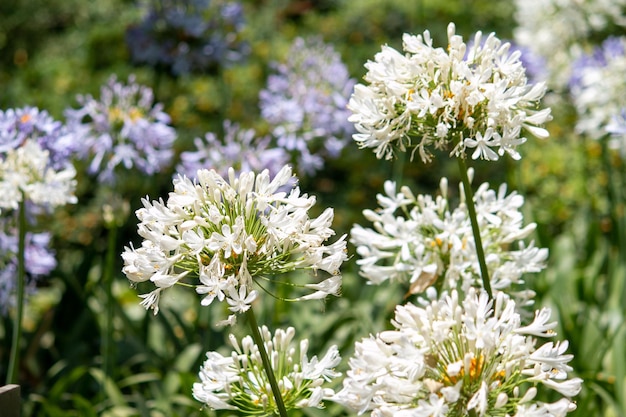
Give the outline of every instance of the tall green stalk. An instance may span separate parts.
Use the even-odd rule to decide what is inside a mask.
[[[489,297],[491,300],[493,297],[488,270],[487,268],[484,251],[481,238],[474,201],[473,193],[467,170],[467,166],[463,157],[459,157],[457,158],[463,185],[465,197],[469,215],[479,263],[483,285],[483,286]]]
[[[17,289],[16,295],[17,301],[17,309],[15,317],[12,335],[11,350],[7,378],[7,384],[17,383],[20,355],[20,343],[22,335],[22,324],[24,305],[25,277],[25,252],[26,222],[26,210],[25,206],[24,195],[22,195],[22,199],[19,204],[18,211],[18,252]]]
[[[108,243],[103,274],[103,284],[105,292],[105,322],[103,327],[102,342],[103,370],[105,380],[111,376],[111,366],[113,354],[113,301],[112,280],[116,251],[117,225],[110,225],[107,229],[108,239]]]
[[[251,329],[253,339],[259,350],[263,364],[265,372],[268,378],[276,403],[280,417],[288,417],[287,411],[271,365],[262,337],[259,330],[258,326],[252,307],[250,307],[246,312],[247,321]]]
[[[626,260],[626,194],[624,194],[624,188],[626,185],[624,171],[615,168],[611,158],[611,150],[608,145],[608,139],[602,140],[602,152],[604,167],[608,178],[607,183],[607,189],[610,206],[610,213],[612,224],[612,232],[613,240],[611,244],[617,247],[617,252],[622,261]]]

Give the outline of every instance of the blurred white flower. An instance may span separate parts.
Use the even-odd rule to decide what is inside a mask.
[[[43,149],[36,141],[26,140],[21,147],[6,150],[0,161],[0,192],[4,196],[0,201],[0,207],[5,208],[17,209],[19,203],[26,200],[38,205],[48,207],[54,207],[77,202],[74,192],[76,187],[75,170],[71,164],[65,164],[62,168],[54,169],[51,164],[49,151]]]

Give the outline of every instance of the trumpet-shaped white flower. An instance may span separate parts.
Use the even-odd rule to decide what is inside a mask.
[[[157,287],[154,294],[145,296],[142,305],[157,312],[159,299],[165,289],[179,283],[194,287],[203,297],[201,305],[210,305],[215,300],[227,302],[231,311],[237,313],[245,312],[257,296],[255,285],[268,292],[273,284],[282,285],[273,275],[301,269],[327,272],[332,276],[322,282],[306,283],[282,283],[302,289],[305,295],[294,299],[315,299],[339,292],[341,280],[339,266],[347,259],[345,235],[328,246],[323,243],[335,233],[331,228],[334,212],[329,208],[317,218],[309,218],[308,211],[315,203],[315,198],[300,194],[289,166],[285,166],[273,179],[267,170],[260,173],[248,172],[236,176],[232,168],[227,180],[212,170],[198,170],[196,181],[182,176],[174,181],[174,189],[166,202],[142,200],[144,207],[136,211],[139,219],[138,234],[145,239],[139,248],[129,245],[122,255],[124,262],[123,272],[134,283],[150,281]]]
[[[472,43],[466,45],[461,37],[455,34],[455,26],[451,23],[448,27],[448,49],[434,47],[429,31],[417,36],[406,34],[402,37],[405,55],[386,45],[365,67],[368,71],[364,78],[368,85],[358,84],[347,106],[353,113],[350,117],[358,132],[352,136],[361,147],[374,148],[377,157],[389,159],[398,151],[403,152],[411,148],[425,163],[433,157],[430,149],[448,149],[454,156],[465,157],[466,148],[476,148],[471,157],[495,160],[507,153],[517,160],[521,157],[515,148],[526,139],[520,136],[523,127],[533,135],[544,139],[549,133],[540,126],[550,119],[550,109],[538,110],[538,104],[545,91],[544,83],[528,85],[525,70],[520,60],[520,51],[510,51],[510,44],[501,42],[493,33],[484,38],[480,32],[476,33]]]
[[[374,224],[371,229],[356,224],[351,231],[351,239],[360,258],[357,263],[360,267],[360,273],[371,284],[380,284],[388,280],[410,283],[410,293],[420,293],[431,285],[441,289],[461,288],[465,292],[469,287],[482,285],[480,269],[466,203],[462,201],[458,208],[451,208],[447,196],[447,181],[444,177],[440,185],[441,194],[435,197],[424,195],[415,196],[408,187],[403,187],[397,193],[396,184],[390,181],[385,182],[385,195],[378,195],[379,208],[375,210],[364,210],[364,216]],[[535,247],[533,243],[519,243],[533,232],[535,224],[523,225],[523,216],[520,210],[524,202],[524,198],[515,192],[507,193],[505,183],[497,191],[490,189],[488,184],[484,183],[475,191],[474,200],[482,241],[487,257],[486,261],[490,274],[491,285],[496,291],[510,290],[512,286],[523,283],[523,274],[538,272],[544,268],[548,253],[547,249]],[[534,295],[529,289],[515,294],[520,304]]]
[[[278,411],[263,365],[258,347],[250,336],[246,336],[240,342],[231,334],[230,341],[235,350],[228,356],[223,356],[217,352],[207,352],[207,359],[202,366],[199,374],[200,382],[193,384],[193,395],[195,399],[205,404],[212,409],[224,409],[237,410],[246,415],[272,415]],[[308,339],[301,340],[297,349],[294,342],[295,330],[291,326],[285,330],[278,329],[273,336],[264,325],[260,331],[287,410],[310,407],[323,408],[323,400],[328,399],[336,393],[330,388],[323,387],[324,382],[341,375],[333,369],[339,364],[341,359],[336,346],[331,346],[325,355],[319,360],[316,355],[309,359],[307,355],[308,347]]]
[[[372,417],[391,416],[471,416],[562,416],[576,407],[571,400],[581,389],[582,379],[568,377],[572,355],[566,354],[567,342],[554,344],[549,342],[538,347],[534,335],[525,332],[514,301],[503,293],[497,293],[495,300],[490,300],[486,292],[472,288],[463,300],[455,290],[439,299],[424,302],[421,307],[411,304],[397,307],[395,317],[392,323],[395,328],[357,342],[354,356],[349,359],[349,370],[343,384],[343,389],[332,399],[360,413],[371,411]],[[553,403],[543,403],[535,400],[536,390],[542,386],[556,391],[565,397]],[[537,314],[535,321],[542,321],[541,314]]]

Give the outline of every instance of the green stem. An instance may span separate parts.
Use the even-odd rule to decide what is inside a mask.
[[[491,300],[493,297],[489,275],[486,263],[483,245],[480,233],[474,201],[473,193],[467,171],[467,166],[463,157],[459,157],[457,158],[463,185],[465,197],[471,224],[479,264],[482,278],[483,286],[489,297]]]
[[[24,306],[25,274],[25,248],[26,226],[26,210],[25,206],[24,195],[22,195],[22,200],[19,204],[18,213],[18,252],[17,289],[16,295],[17,299],[17,309],[13,328],[11,348],[7,378],[7,384],[17,383],[20,354],[20,343],[22,335],[22,322]]]
[[[399,152],[396,159],[394,160],[392,177],[396,184],[401,184],[402,182],[406,157],[406,152]]]
[[[265,346],[264,342],[260,333],[259,329],[252,307],[250,307],[246,312],[246,316],[251,330],[253,339],[259,350],[265,371],[269,381],[276,403],[280,417],[288,417],[287,411],[274,374]]]
[[[611,228],[611,233],[613,238],[611,244],[616,246],[621,259],[623,261],[626,254],[626,235],[625,230],[626,224],[624,213],[625,198],[622,194],[624,187],[622,182],[623,174],[614,168],[611,158],[611,150],[608,145],[608,138],[602,141],[603,161],[608,179],[607,184],[608,195],[611,209],[610,214],[612,223]]]
[[[107,229],[108,235],[108,244],[103,273],[103,284],[105,292],[105,320],[103,328],[102,341],[103,371],[105,380],[111,377],[111,366],[113,354],[112,350],[113,346],[113,300],[112,283],[113,269],[115,261],[116,248],[117,228],[114,224]]]

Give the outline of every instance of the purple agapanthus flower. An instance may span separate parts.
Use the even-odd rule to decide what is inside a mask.
[[[575,90],[585,87],[585,74],[589,69],[606,67],[613,59],[625,56],[625,50],[624,39],[617,37],[609,37],[599,46],[593,49],[591,53],[582,55],[572,63],[572,71],[569,83],[570,89]]]
[[[333,47],[324,43],[318,38],[296,38],[289,51],[286,62],[272,65],[276,73],[269,76],[266,88],[259,93],[261,114],[270,125],[279,145],[294,155],[299,171],[310,175],[323,167],[325,157],[337,157],[345,145],[350,142],[355,126],[347,120],[351,112],[346,107],[356,80],[351,78],[345,65]]]
[[[194,178],[198,169],[213,169],[225,178],[228,174],[228,168],[233,167],[237,173],[254,171],[259,172],[268,169],[271,175],[275,175],[288,161],[289,157],[284,148],[270,147],[271,138],[269,136],[259,137],[254,129],[244,129],[239,125],[227,120],[223,123],[224,135],[221,139],[213,132],[206,133],[205,138],[196,138],[194,142],[195,150],[180,153],[181,162],[176,169],[178,174],[185,175],[190,178]]]
[[[571,77],[569,83],[571,97],[578,114],[578,120],[576,124],[576,131],[593,139],[600,139],[613,132],[608,131],[610,125],[615,125],[615,118],[619,118],[621,113],[626,106],[626,85],[623,80],[626,72],[626,37],[609,37],[603,43],[592,50],[589,54],[583,55],[572,64]],[[612,146],[621,146],[614,140],[610,140]]]
[[[27,140],[33,140],[43,149],[48,151],[52,168],[57,170],[65,167],[70,161],[71,156],[75,152],[77,141],[73,133],[60,122],[51,117],[47,111],[29,106],[21,108],[11,109],[4,111],[0,110],[0,153],[3,154],[10,150],[16,149],[24,145]]]
[[[17,229],[11,226],[5,217],[0,223],[0,314],[6,314],[9,308],[15,304],[14,296],[16,288],[18,240]],[[37,279],[50,274],[57,264],[54,253],[50,248],[51,235],[47,233],[28,233],[25,238],[25,266],[27,290],[32,293]]]
[[[80,137],[80,146],[77,152],[79,158],[91,161],[88,170],[90,174],[97,175],[100,182],[113,183],[116,178],[116,169],[121,166],[125,169],[135,168],[144,174],[155,174],[169,165],[173,156],[172,146],[177,134],[170,124],[170,116],[163,111],[163,106],[159,103],[155,104],[152,89],[136,83],[134,76],[129,77],[127,85],[120,82],[113,75],[106,84],[102,86],[99,100],[90,95],[78,96],[77,100],[82,107],[78,109],[66,109],[68,124]]]
[[[131,27],[127,30],[126,39],[134,63],[164,68],[175,76],[198,72],[210,71],[218,67],[231,65],[244,59],[249,54],[249,45],[242,40],[241,33],[244,27],[244,18],[243,7],[239,2],[227,1],[192,0],[153,0],[150,4],[144,20],[139,24]]]

